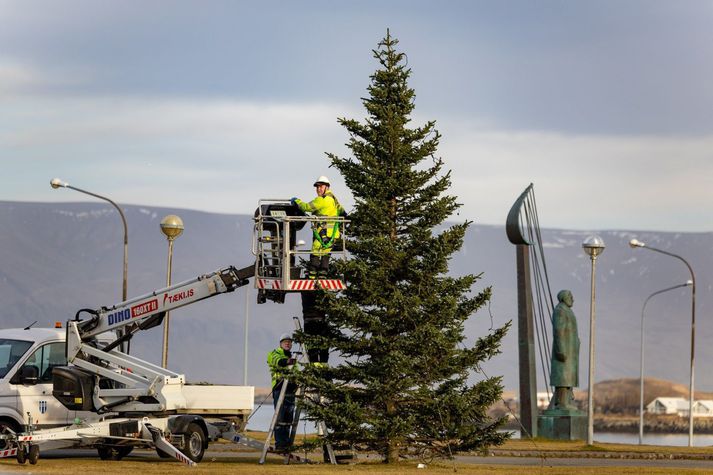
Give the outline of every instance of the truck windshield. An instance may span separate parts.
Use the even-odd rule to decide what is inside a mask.
[[[31,341],[27,341],[6,339],[0,339],[0,378],[4,378],[8,373],[33,344]]]

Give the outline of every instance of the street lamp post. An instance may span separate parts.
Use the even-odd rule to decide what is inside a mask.
[[[633,238],[629,243],[631,248],[642,248],[647,249],[676,258],[683,262],[687,267],[690,273],[691,277],[692,299],[691,316],[692,321],[691,326],[691,344],[690,367],[689,398],[689,433],[688,446],[693,446],[693,432],[694,428],[693,421],[694,382],[694,367],[695,345],[695,296],[696,292],[695,277],[693,270],[689,263],[681,256],[653,247]]]
[[[590,304],[589,354],[588,387],[587,444],[592,446],[593,442],[593,396],[595,341],[595,289],[596,259],[603,251],[605,247],[604,241],[598,236],[594,235],[589,237],[581,244],[584,251],[590,256],[591,262],[591,281]]]
[[[53,178],[50,183],[52,188],[56,189],[62,187],[71,189],[100,199],[108,202],[116,208],[121,217],[124,231],[124,243],[123,266],[123,276],[122,297],[122,301],[127,301],[127,286],[128,264],[128,231],[125,216],[122,210],[115,202],[108,198],[82,189],[72,186],[65,182],[63,182],[58,178]]]
[[[640,413],[639,422],[639,445],[643,445],[644,406],[644,321],[645,309],[647,304],[651,298],[662,293],[684,287],[692,285],[693,281],[689,280],[687,282],[666,288],[655,292],[648,296],[644,302],[641,313],[641,326],[640,349],[640,398],[639,415]]]
[[[128,261],[128,229],[125,216],[122,210],[115,202],[108,198],[70,185],[58,178],[55,178],[50,181],[51,188],[56,189],[62,187],[74,190],[78,192],[86,194],[108,202],[115,207],[121,217],[124,233],[124,238],[123,242],[124,246],[123,253],[123,273],[122,296],[122,302],[127,300]],[[116,332],[121,336],[121,332],[120,330]],[[122,352],[123,350],[123,342],[122,344]]]
[[[168,215],[162,219],[160,226],[161,230],[167,238],[168,242],[168,251],[167,280],[166,284],[169,288],[171,284],[173,241],[182,234],[184,227],[181,218],[175,215]],[[162,367],[167,368],[168,349],[169,329],[169,312],[166,312],[164,317],[162,355]]]
[[[244,353],[243,357],[244,359],[243,363],[244,363],[243,385],[247,386],[248,382],[248,334],[249,312],[249,286],[245,286],[245,312],[244,335]]]

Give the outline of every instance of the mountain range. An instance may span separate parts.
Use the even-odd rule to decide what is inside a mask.
[[[580,361],[580,388],[587,387],[591,259],[582,251],[581,242],[593,232],[602,237],[607,247],[596,262],[595,381],[638,377],[642,304],[651,293],[685,282],[691,276],[682,261],[645,249],[631,249],[627,243],[633,238],[684,257],[692,266],[696,279],[695,378],[697,390],[713,390],[713,344],[713,233],[681,233],[623,230],[580,230],[542,229],[542,240],[552,294],[564,288],[573,292],[581,342]],[[114,305],[122,300],[123,230],[117,210],[104,203],[36,203],[0,201],[0,327],[24,327],[36,320],[39,327],[73,319],[79,309]],[[270,385],[265,355],[276,346],[279,335],[294,328],[293,317],[301,316],[298,296],[289,294],[284,304],[256,304],[256,292],[251,284],[231,294],[222,295],[171,312],[168,367],[186,375],[189,381],[239,384],[243,382],[245,312],[249,304],[248,384],[258,386]],[[255,262],[252,252],[253,217],[144,206],[122,206],[128,223],[128,296],[134,297],[165,287],[168,244],[158,225],[164,216],[174,213],[182,218],[186,231],[174,241],[172,276],[173,284],[231,265],[240,268]],[[489,306],[469,317],[465,333],[470,344],[493,327],[512,321],[513,326],[503,342],[502,353],[481,367],[488,376],[502,375],[506,389],[518,388],[516,257],[514,246],[508,242],[503,226],[473,224],[469,229],[462,250],[452,257],[450,271],[453,275],[482,274],[473,291],[492,286],[493,296]],[[692,312],[690,286],[653,297],[646,307],[645,362],[646,376],[687,384],[689,379]],[[157,328],[137,334],[131,345],[132,354],[152,362],[161,362],[162,332]],[[544,388],[543,373],[538,364],[539,387]],[[549,355],[538,355],[538,361],[548,361]],[[540,324],[549,328],[548,316]]]

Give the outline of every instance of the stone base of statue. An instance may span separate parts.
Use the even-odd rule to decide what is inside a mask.
[[[587,414],[577,409],[547,409],[538,416],[538,436],[543,438],[565,440],[587,440]]]

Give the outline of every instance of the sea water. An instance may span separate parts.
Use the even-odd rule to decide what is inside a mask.
[[[645,433],[643,437],[643,445],[649,445],[672,446],[688,446],[688,434],[667,434],[657,433],[647,434]],[[595,442],[637,445],[639,441],[638,433],[623,433],[601,432],[594,432],[594,439]],[[698,435],[694,434],[693,441],[693,446],[703,447],[713,445],[713,435],[709,434],[702,434]],[[520,431],[508,431],[512,433],[514,438],[520,438]]]
[[[261,406],[255,405],[253,414],[249,420],[247,426],[248,430],[263,431],[268,431],[274,412],[272,401],[262,404]],[[678,446],[688,446],[688,434],[669,434],[654,433],[650,434],[644,434],[643,441],[643,445]],[[594,442],[629,444],[634,445],[638,444],[638,433],[628,433],[594,432]],[[707,446],[713,446],[713,434],[694,434],[693,445],[698,447]],[[316,427],[313,422],[301,420],[298,426],[298,433],[316,433]],[[520,431],[507,431],[512,433],[513,438],[520,438]]]

